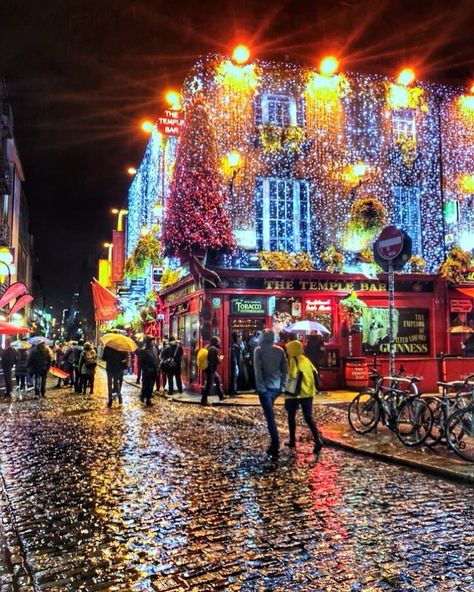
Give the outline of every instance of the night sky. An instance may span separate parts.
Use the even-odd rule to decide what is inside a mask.
[[[61,309],[69,304],[73,291],[86,292],[98,257],[106,255],[102,243],[110,239],[114,218],[108,211],[115,206],[125,206],[129,178],[125,168],[139,163],[148,139],[138,127],[142,119],[156,115],[163,107],[163,92],[172,86],[178,89],[186,73],[199,55],[215,51],[228,54],[237,42],[247,43],[255,57],[290,60],[299,63],[317,65],[322,56],[331,52],[339,57],[342,69],[393,75],[403,65],[413,65],[419,79],[465,85],[474,82],[474,0],[374,0],[252,1],[196,0],[163,2],[156,0],[5,0],[0,3],[0,74],[5,75],[15,119],[15,135],[26,176],[25,190],[29,204],[37,261],[35,273],[41,277],[48,304]]]

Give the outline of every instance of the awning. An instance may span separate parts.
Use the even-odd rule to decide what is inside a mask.
[[[474,299],[474,287],[456,287],[456,290],[460,292],[469,297]]]

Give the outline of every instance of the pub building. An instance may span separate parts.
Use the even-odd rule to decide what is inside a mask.
[[[317,320],[329,330],[321,373],[324,390],[367,385],[367,366],[374,365],[384,373],[388,373],[388,307],[387,278],[383,273],[375,280],[353,274],[333,274],[322,272],[285,272],[220,270],[222,283],[220,288],[199,289],[190,275],[162,294],[165,313],[164,332],[179,336],[184,349],[183,366],[183,381],[192,390],[200,390],[200,379],[196,365],[196,349],[200,343],[206,344],[214,334],[221,338],[224,357],[221,372],[225,387],[229,388],[231,377],[230,361],[233,332],[239,332],[247,341],[255,331],[273,327],[277,337],[287,323],[307,319]],[[407,374],[421,376],[423,391],[436,391],[437,381],[443,379],[451,380],[474,371],[474,358],[458,358],[464,353],[460,346],[464,335],[450,334],[445,321],[455,323],[460,314],[454,312],[460,307],[470,311],[467,315],[472,321],[472,298],[447,287],[446,281],[435,274],[400,274],[395,278],[395,336],[396,370],[402,365]],[[338,302],[354,291],[367,306],[359,325],[349,327]],[[240,390],[247,391],[252,389],[251,377],[248,385],[242,384]],[[352,333],[352,356],[349,356],[349,332]]]
[[[183,383],[199,391],[196,351],[214,335],[221,337],[224,357],[222,370],[225,386],[229,389],[232,333],[239,333],[249,349],[254,346],[253,333],[272,326],[277,336],[291,322],[314,318],[329,330],[322,379],[326,389],[367,381],[366,365],[375,361],[385,374],[388,367],[388,307],[387,276],[365,262],[373,241],[384,224],[394,225],[411,237],[412,258],[395,277],[395,336],[396,366],[423,377],[423,390],[435,390],[438,378],[455,378],[474,369],[466,346],[472,325],[473,281],[468,277],[456,287],[437,273],[453,246],[471,254],[474,247],[474,219],[471,196],[474,191],[474,97],[466,90],[417,81],[411,71],[395,80],[380,76],[338,72],[336,59],[318,69],[291,64],[213,55],[199,59],[183,83],[182,98],[184,122],[177,137],[154,132],[129,192],[127,254],[131,254],[145,229],[164,226],[164,237],[172,235],[175,255],[191,224],[195,233],[206,232],[207,217],[201,213],[200,226],[193,225],[194,212],[202,211],[201,203],[191,189],[193,175],[199,175],[199,158],[206,158],[207,171],[214,168],[222,191],[222,205],[236,246],[231,254],[217,253],[200,261],[220,277],[216,283],[189,272],[173,285],[159,291],[163,334],[178,335],[184,348]],[[353,292],[367,307],[358,323],[351,325],[343,315],[339,302]],[[241,391],[252,388],[251,364],[241,385]],[[175,232],[166,231],[174,208]],[[278,265],[278,261],[293,257],[293,266]],[[175,189],[186,173],[191,181]],[[196,150],[202,137],[202,151]]]

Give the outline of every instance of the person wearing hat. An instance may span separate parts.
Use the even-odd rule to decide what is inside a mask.
[[[155,345],[155,338],[152,336],[145,336],[145,348],[138,351],[142,376],[141,379],[142,386],[141,391],[140,400],[148,406],[152,406],[152,401],[153,389],[160,366],[156,348]]]

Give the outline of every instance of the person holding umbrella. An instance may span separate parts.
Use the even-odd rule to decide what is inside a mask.
[[[121,392],[124,374],[130,363],[130,357],[129,352],[136,350],[137,346],[135,342],[129,337],[119,334],[110,333],[100,337],[105,347],[101,358],[106,362],[106,367],[108,390],[108,400],[107,405],[110,409],[113,403],[114,393],[118,398],[119,405],[122,405],[123,401]]]

